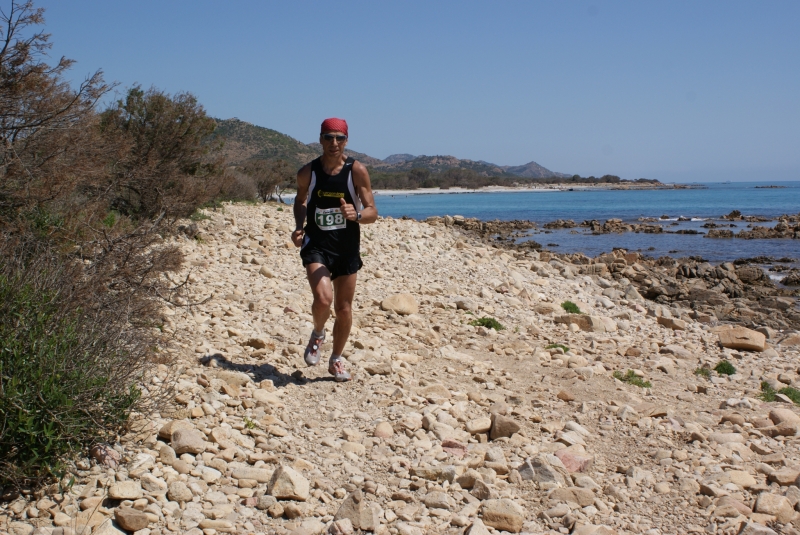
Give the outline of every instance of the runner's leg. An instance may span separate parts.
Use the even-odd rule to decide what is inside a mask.
[[[322,333],[326,322],[330,315],[330,307],[333,301],[333,293],[331,281],[331,273],[323,264],[317,263],[312,263],[307,266],[307,275],[313,296],[312,313],[314,326],[314,330],[318,333]]]
[[[334,297],[334,308],[336,316],[333,331],[334,338],[332,355],[341,355],[344,349],[351,330],[352,322],[352,304],[355,292],[357,277],[357,273],[349,275],[343,275],[339,276],[333,281]]]

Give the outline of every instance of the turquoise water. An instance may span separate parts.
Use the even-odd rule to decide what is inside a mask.
[[[709,183],[703,189],[558,191],[495,193],[466,193],[411,195],[378,195],[375,200],[382,216],[422,218],[431,216],[459,215],[487,220],[531,220],[540,225],[558,219],[573,219],[576,223],[594,219],[603,222],[611,217],[631,222],[647,217],[669,216],[670,220],[661,223],[666,230],[695,229],[706,232],[701,225],[707,220],[715,220],[735,209],[746,215],[759,215],[772,218],[784,214],[797,214],[800,210],[800,181],[793,182]],[[591,235],[585,228],[546,231],[534,230],[528,236],[555,252],[581,252],[593,256],[620,247],[654,256],[700,256],[715,262],[745,257],[764,256],[800,258],[800,240],[772,240],[710,239],[697,235],[631,233],[603,235]],[[736,222],[735,233],[747,227],[747,222]],[[755,188],[770,184],[785,186],[779,189]],[[678,217],[695,219],[688,222],[677,222]],[[758,223],[768,226],[773,223]]]

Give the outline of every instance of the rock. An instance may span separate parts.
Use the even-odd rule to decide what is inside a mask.
[[[520,475],[523,480],[530,480],[540,484],[545,484],[557,486],[566,486],[566,480],[564,475],[557,469],[552,464],[545,455],[541,454],[526,461],[517,469]]]
[[[800,469],[792,467],[785,467],[768,474],[768,481],[776,483],[782,486],[796,485],[800,476]]]
[[[741,525],[740,530],[737,535],[779,535],[775,531],[767,527],[752,521],[747,521]]]
[[[688,326],[686,321],[676,318],[658,317],[657,321],[660,325],[664,326],[673,330],[686,330]]]
[[[174,481],[169,484],[167,495],[170,500],[177,502],[188,502],[192,500],[193,496],[192,492],[184,482],[180,481]]]
[[[603,333],[607,331],[605,322],[600,317],[583,314],[567,314],[565,315],[557,316],[554,318],[554,322],[569,325],[576,325],[583,331],[590,332]]]
[[[242,343],[242,345],[251,347],[255,349],[263,349],[268,347],[268,342],[261,338],[251,338]]]
[[[207,448],[207,444],[204,435],[195,429],[178,429],[172,433],[171,444],[176,454],[180,455],[184,453],[197,454],[204,452]]]
[[[488,417],[484,417],[472,420],[471,420],[466,423],[466,430],[471,434],[487,433],[491,429],[492,425],[492,419]]]
[[[164,495],[167,491],[167,483],[161,479],[154,476],[150,473],[147,473],[141,476],[140,481],[143,490],[152,495]]]
[[[289,500],[306,501],[309,496],[309,483],[307,479],[291,468],[281,465],[273,474],[268,484],[267,492],[271,495],[280,500]]]
[[[498,499],[485,501],[481,508],[482,520],[484,524],[497,530],[502,530],[514,533],[520,533],[525,517],[525,513],[522,507],[515,502],[509,499]]]
[[[519,431],[521,427],[516,421],[511,418],[497,414],[494,414],[492,420],[492,425],[490,433],[490,438],[493,440],[504,437],[510,437]]]
[[[761,333],[739,326],[732,328],[718,331],[720,345],[726,348],[739,350],[762,351],[766,350],[766,337]]]
[[[769,418],[776,426],[782,424],[791,424],[800,425],[800,417],[790,409],[780,408],[770,410],[769,414]]]
[[[386,362],[380,363],[368,364],[363,367],[367,373],[371,375],[376,375],[387,376],[392,374],[392,367],[390,363]]]
[[[354,526],[349,518],[342,518],[331,523],[331,524],[328,528],[327,534],[331,535],[352,535],[354,532]]]
[[[548,499],[555,502],[560,502],[575,503],[583,507],[594,504],[594,494],[591,490],[583,488],[573,487],[569,488],[558,488],[551,491],[548,495]]]
[[[353,530],[374,531],[379,524],[377,504],[367,504],[364,499],[363,493],[359,490],[355,490],[345,498],[334,517],[334,521],[345,520],[350,520]]]
[[[383,421],[378,423],[374,431],[373,436],[379,438],[389,438],[393,436],[394,432],[392,425],[388,422]]]
[[[130,480],[114,483],[109,489],[108,494],[111,499],[120,500],[135,500],[141,498],[143,495],[143,491],[139,482]]]
[[[381,310],[392,311],[398,314],[403,315],[417,314],[419,310],[417,302],[413,295],[406,293],[399,293],[385,298],[381,303]]]
[[[263,469],[243,467],[241,468],[237,468],[232,471],[232,477],[236,479],[240,479],[253,480],[259,483],[265,483],[269,482],[273,474],[271,471]]]
[[[104,522],[96,527],[92,531],[92,535],[125,535],[125,532],[119,529],[110,518]]]
[[[557,395],[557,398],[563,401],[570,402],[575,400],[576,399],[574,395],[570,392],[565,390],[560,390]]]
[[[144,529],[149,525],[150,521],[147,515],[144,513],[135,509],[124,507],[120,507],[115,510],[115,521],[124,529],[132,532]]]
[[[160,428],[158,432],[158,437],[164,440],[171,441],[172,435],[176,430],[194,430],[194,425],[188,420],[172,420]]]
[[[492,490],[482,479],[478,479],[474,481],[470,494],[479,500],[487,500],[495,498],[496,496],[492,491]]]
[[[427,493],[423,500],[426,507],[431,508],[450,510],[452,506],[450,499],[447,493],[440,491],[432,491]]]
[[[489,531],[484,524],[480,519],[475,519],[471,526],[465,531],[465,535],[490,535]]]
[[[594,459],[592,456],[575,453],[569,450],[569,448],[566,448],[556,451],[555,455],[559,458],[564,466],[570,473],[585,472],[589,470],[593,463]]]
[[[792,519],[794,512],[791,502],[784,496],[768,493],[770,492],[762,492],[758,497],[756,501],[754,510],[756,512],[775,516],[780,523],[787,523]]]

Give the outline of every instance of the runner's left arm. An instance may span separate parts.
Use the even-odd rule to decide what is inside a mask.
[[[376,222],[378,216],[378,212],[376,208],[368,171],[364,165],[357,161],[353,165],[352,172],[354,187],[363,207],[361,211],[361,218],[358,222],[364,224]],[[347,220],[357,221],[357,212],[354,205],[342,202],[342,211]]]

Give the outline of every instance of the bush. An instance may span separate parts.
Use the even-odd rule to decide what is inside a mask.
[[[35,485],[64,475],[70,460],[95,443],[111,439],[122,430],[132,410],[141,409],[155,398],[143,395],[136,386],[151,365],[150,350],[156,339],[146,333],[152,330],[131,325],[127,303],[114,304],[93,294],[81,270],[45,254],[40,254],[28,263],[0,260],[0,484],[19,486]]]
[[[546,346],[545,349],[548,349],[561,348],[565,353],[569,351],[569,348],[562,344],[554,343]]]
[[[570,301],[566,301],[561,304],[561,306],[566,312],[574,314],[581,314],[583,313],[576,304]]]
[[[800,405],[800,390],[790,387],[784,387],[777,391],[770,386],[768,382],[764,381],[761,384],[761,389],[762,391],[759,398],[767,402],[774,402],[777,394],[781,394],[791,399],[794,404]]]
[[[714,370],[721,375],[732,375],[736,374],[736,369],[729,361],[725,360],[721,360],[714,368]]]
[[[652,384],[648,381],[642,379],[635,374],[633,370],[628,370],[626,374],[622,374],[622,372],[618,371],[614,372],[613,377],[623,382],[644,388],[651,388]]]
[[[482,318],[474,320],[469,323],[472,326],[480,326],[493,329],[497,331],[503,330],[506,328],[495,319],[490,317],[482,317]]]
[[[703,376],[701,377],[709,378],[711,374],[710,369],[700,367],[702,368],[699,368],[695,369],[694,374],[698,376]]]

